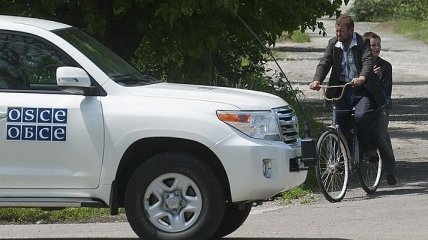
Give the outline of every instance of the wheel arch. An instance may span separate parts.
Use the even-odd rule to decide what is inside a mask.
[[[110,208],[113,215],[117,214],[119,208],[124,206],[124,197],[127,184],[130,178],[139,165],[143,163],[151,157],[161,153],[170,152],[178,152],[190,154],[195,156],[199,159],[209,164],[221,182],[225,195],[227,201],[231,201],[231,197],[229,181],[223,165],[214,152],[206,146],[198,142],[191,140],[178,138],[156,137],[138,140],[128,147],[121,159],[112,186],[110,200]]]

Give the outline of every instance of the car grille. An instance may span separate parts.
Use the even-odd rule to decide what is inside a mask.
[[[282,107],[273,109],[272,110],[277,116],[279,120],[281,127],[283,137],[283,141],[288,144],[292,144],[297,142],[299,137],[298,130],[298,122],[297,117],[294,111],[291,107],[287,106]]]

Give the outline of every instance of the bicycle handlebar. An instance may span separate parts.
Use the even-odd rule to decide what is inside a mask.
[[[344,93],[345,90],[347,86],[351,85],[351,82],[349,82],[343,85],[329,86],[319,86],[323,89],[324,97],[327,101],[337,101],[341,99],[343,97]],[[342,90],[340,96],[336,98],[332,97],[334,98],[328,98],[326,95],[326,90],[324,90],[329,88],[342,88]]]

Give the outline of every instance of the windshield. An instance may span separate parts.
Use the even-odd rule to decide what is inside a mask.
[[[156,79],[148,75],[144,75],[108,48],[88,35],[76,28],[68,28],[59,30],[55,31],[55,33],[67,41],[86,56],[103,71],[113,80],[118,83],[125,86],[133,86],[150,84],[160,82]]]

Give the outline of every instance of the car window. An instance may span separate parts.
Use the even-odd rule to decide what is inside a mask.
[[[58,48],[50,43],[32,35],[7,32],[0,32],[0,89],[23,90],[58,90],[56,80],[56,69],[61,66],[77,66],[75,61]]]

